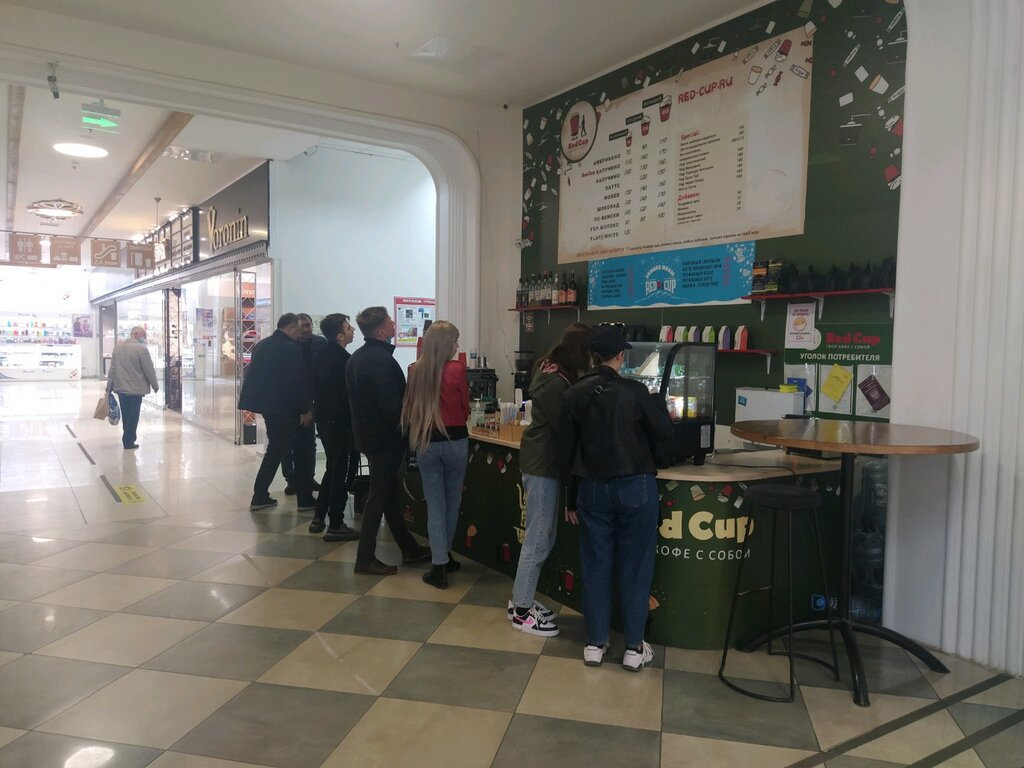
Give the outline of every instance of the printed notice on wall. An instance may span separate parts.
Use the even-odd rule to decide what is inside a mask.
[[[423,336],[426,331],[428,322],[434,320],[436,300],[432,298],[395,297],[394,304],[395,311],[394,320],[396,327],[395,345],[400,347],[407,346],[417,346],[418,339]]]
[[[561,128],[561,154],[559,158],[559,263],[661,252],[803,233],[813,46],[802,27],[614,100],[595,105],[581,100],[566,111]]]

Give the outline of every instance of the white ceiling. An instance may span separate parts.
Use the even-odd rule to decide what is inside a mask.
[[[529,105],[613,67],[752,6],[752,0],[390,0],[134,0],[12,0],[15,4],[128,29],[265,57],[486,104]],[[432,41],[441,58],[417,58],[409,55]]]

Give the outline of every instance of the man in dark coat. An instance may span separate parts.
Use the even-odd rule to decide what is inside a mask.
[[[290,495],[297,494],[297,507],[300,513],[315,510],[315,501],[311,493],[320,489],[315,480],[316,450],[316,440],[314,427],[311,423],[308,427],[301,426],[295,431],[290,449],[282,456],[281,469],[286,481],[285,494]],[[313,390],[313,364],[315,357],[329,345],[326,338],[313,334],[312,318],[307,313],[296,313],[299,320],[299,334],[297,342],[302,354],[311,398],[315,401],[315,394]],[[308,488],[308,492],[299,492],[299,488]]]
[[[296,342],[300,333],[298,317],[291,312],[280,316],[275,333],[256,345],[242,385],[238,408],[262,414],[266,425],[267,443],[263,459],[255,480],[250,510],[254,512],[274,507],[278,502],[269,496],[269,487],[277,471],[284,453],[291,446],[295,432],[301,426],[310,426],[313,421],[312,404],[301,350]],[[303,488],[305,495],[311,497],[312,489]]]
[[[398,504],[398,474],[405,451],[405,441],[400,430],[400,419],[405,389],[405,378],[401,367],[393,357],[395,348],[390,342],[395,333],[395,325],[385,307],[370,307],[359,313],[356,320],[364,339],[364,345],[353,354],[346,367],[346,380],[352,419],[355,447],[368,457],[370,485],[364,511],[354,572],[377,575],[389,575],[397,572],[397,568],[383,563],[376,558],[376,540],[382,517],[386,519],[393,538],[403,553],[403,565],[430,560],[430,549],[418,545],[405,526]]]

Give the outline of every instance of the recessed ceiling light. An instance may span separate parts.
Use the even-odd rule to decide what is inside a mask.
[[[36,201],[27,206],[28,212],[44,219],[44,223],[60,220],[66,220],[83,214],[82,205],[60,199]]]
[[[102,158],[108,156],[109,152],[105,149],[94,145],[79,143],[58,143],[53,145],[53,149],[60,153],[74,157],[87,158]]]

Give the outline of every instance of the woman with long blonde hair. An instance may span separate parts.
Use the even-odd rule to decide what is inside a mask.
[[[404,400],[401,422],[412,449],[416,452],[427,508],[432,567],[422,578],[425,582],[439,588],[447,588],[447,574],[461,566],[450,554],[457,524],[468,457],[468,435],[467,422],[469,415],[468,383],[465,364],[454,359],[458,348],[459,330],[448,321],[435,321],[424,336],[423,354],[411,370]]]

